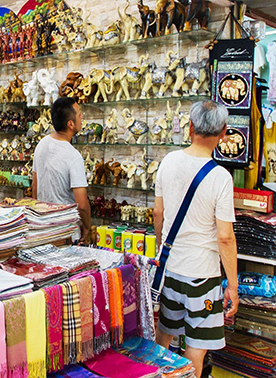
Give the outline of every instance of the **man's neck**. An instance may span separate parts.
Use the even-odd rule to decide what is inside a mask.
[[[205,157],[210,158],[214,149],[217,145],[219,141],[219,137],[206,137],[204,138],[198,135],[197,135],[193,138],[191,146],[185,149],[185,153],[198,157]]]
[[[62,141],[68,141],[70,143],[72,138],[71,133],[65,132],[60,132],[54,131],[50,136],[54,139]]]

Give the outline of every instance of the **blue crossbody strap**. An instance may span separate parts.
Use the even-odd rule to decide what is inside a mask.
[[[160,286],[162,279],[164,270],[169,253],[180,227],[184,219],[192,200],[194,195],[197,188],[200,183],[204,178],[217,164],[214,160],[210,160],[200,169],[196,175],[191,183],[189,188],[184,198],[176,216],[166,239],[164,243],[159,261],[160,266],[157,268],[152,286],[153,289],[159,291]]]

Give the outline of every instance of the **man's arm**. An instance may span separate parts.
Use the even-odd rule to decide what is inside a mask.
[[[237,253],[236,240],[234,232],[232,223],[223,221],[216,218],[217,230],[217,237],[219,249],[220,254],[222,262],[228,281],[228,285],[224,293],[224,309],[227,305],[229,300],[231,301],[231,306],[226,316],[229,317],[233,316],[237,312],[239,301],[237,289],[238,288],[237,273]]]
[[[36,172],[33,171],[32,187],[32,198],[37,199],[37,176]]]
[[[163,202],[163,198],[161,197],[155,197],[154,211],[153,213],[154,221],[154,225],[158,250],[161,244],[161,239],[163,223],[163,218],[164,220],[163,213],[164,209]]]
[[[75,197],[75,200],[78,205],[78,209],[82,222],[83,226],[82,230],[81,241],[84,241],[88,234],[91,227],[91,210],[89,200],[88,200],[86,187],[81,187],[77,188],[73,188],[73,192]]]

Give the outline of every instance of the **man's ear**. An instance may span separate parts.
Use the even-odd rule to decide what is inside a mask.
[[[226,123],[223,127],[223,128],[220,134],[219,133],[219,138],[222,139],[225,137],[227,129],[227,125]]]
[[[71,130],[73,129],[74,125],[74,124],[73,120],[69,120],[67,123],[67,127]]]
[[[189,136],[191,137],[194,133],[194,126],[191,120],[190,119],[189,128]]]

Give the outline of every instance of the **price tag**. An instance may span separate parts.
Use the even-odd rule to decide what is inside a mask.
[[[179,133],[180,131],[180,125],[179,118],[176,116],[174,116],[173,121],[173,132],[175,133]]]

